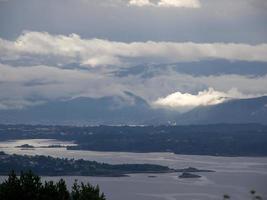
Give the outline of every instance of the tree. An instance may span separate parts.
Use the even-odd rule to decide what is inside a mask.
[[[10,171],[12,172],[10,173],[7,180],[3,182],[0,186],[0,199],[7,200],[15,200],[19,197],[17,196],[21,196],[22,192],[21,184],[20,180],[16,175],[14,171]]]
[[[30,171],[25,173],[21,171],[20,177],[18,177],[13,170],[9,175],[7,180],[0,184],[0,200],[18,200],[16,199],[24,200],[106,200],[104,194],[100,192],[99,186],[98,185],[95,187],[88,183],[86,184],[83,183],[79,184],[76,180],[72,186],[72,190],[70,193],[67,189],[66,182],[62,179],[55,183],[52,181],[47,181],[42,184],[41,178]]]
[[[95,187],[91,185],[88,182],[87,184],[81,183],[81,185],[78,184],[76,180],[72,188],[72,200],[89,200],[87,199],[94,200],[105,200],[105,197],[103,193],[100,194],[100,190],[98,185]]]
[[[41,193],[41,200],[53,199],[54,200],[68,200],[70,199],[70,195],[68,191],[64,180],[62,178],[60,181],[55,184],[54,183],[53,181],[45,182],[45,183],[42,188]]]

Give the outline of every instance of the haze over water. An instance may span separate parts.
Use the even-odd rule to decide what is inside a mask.
[[[69,187],[77,179],[80,181],[89,182],[100,185],[101,190],[105,193],[110,200],[158,200],[199,199],[203,200],[216,199],[222,199],[222,195],[227,194],[238,200],[250,199],[249,190],[254,189],[265,198],[267,197],[266,184],[267,186],[267,158],[263,157],[222,157],[206,156],[184,155],[177,155],[170,153],[141,153],[109,152],[79,151],[66,150],[66,148],[44,148],[46,146],[59,144],[63,145],[74,145],[73,143],[51,140],[37,140],[21,140],[4,142],[0,142],[0,150],[10,154],[43,155],[49,155],[54,157],[58,157],[79,159],[92,160],[114,164],[129,163],[147,163],[165,165],[175,168],[195,167],[201,169],[208,169],[217,171],[213,173],[198,173],[203,177],[199,179],[178,179],[179,173],[161,174],[155,174],[156,177],[152,178],[147,174],[135,174],[128,177],[115,178],[105,177],[64,177]],[[32,150],[17,148],[15,147],[23,144],[27,144],[42,148],[36,148]],[[43,177],[46,180],[57,180],[63,177]]]

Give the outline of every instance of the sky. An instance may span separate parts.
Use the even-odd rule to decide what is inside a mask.
[[[54,100],[65,100],[81,97],[99,98],[109,96],[119,96],[128,98],[125,92],[130,92],[144,99],[154,108],[163,108],[176,110],[182,112],[197,106],[203,106],[221,103],[230,98],[249,98],[267,95],[267,0],[261,0],[112,0],[0,0],[0,109],[19,109]]]

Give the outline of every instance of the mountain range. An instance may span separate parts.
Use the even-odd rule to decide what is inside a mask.
[[[0,123],[9,124],[51,124],[74,125],[98,125],[102,124],[111,125],[148,125],[171,124],[185,125],[186,124],[206,124],[229,123],[254,123],[267,124],[267,96],[247,99],[232,99],[216,105],[197,107],[190,111],[185,113],[163,109],[157,109],[153,108],[143,99],[128,92],[124,93],[131,99],[130,103],[123,98],[117,96],[98,98],[81,97],[73,99],[61,101],[52,101],[39,105],[27,107],[22,109],[0,110]]]

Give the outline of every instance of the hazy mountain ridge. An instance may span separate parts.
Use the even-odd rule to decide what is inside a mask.
[[[41,105],[33,106],[18,110],[0,110],[0,123],[48,124],[81,125],[97,125],[101,124],[114,125],[121,125],[125,124],[132,125],[144,125],[175,124],[206,124],[229,123],[254,123],[267,124],[267,96],[257,98],[245,99],[240,99],[230,100],[217,105],[198,107],[186,113],[181,114],[176,111],[152,108],[145,100],[126,91],[126,96],[130,98],[130,103],[122,97],[109,97],[95,98],[81,97],[65,101],[52,101]]]
[[[267,124],[267,96],[262,97],[247,99],[235,99],[226,101],[223,103],[216,105],[202,107],[198,107],[182,115],[177,121],[177,123],[182,124],[205,124],[228,123],[256,123]]]
[[[0,123],[6,123],[45,124],[49,124],[92,125],[105,124],[109,125],[128,124],[135,124],[139,125],[144,123],[152,123],[156,121],[162,121],[162,116],[165,111],[161,109],[152,109],[148,103],[141,98],[136,96],[128,92],[124,92],[128,99],[123,98],[118,96],[114,96],[98,98],[81,97],[65,101],[50,101],[44,104],[32,106],[17,110],[0,110]]]

